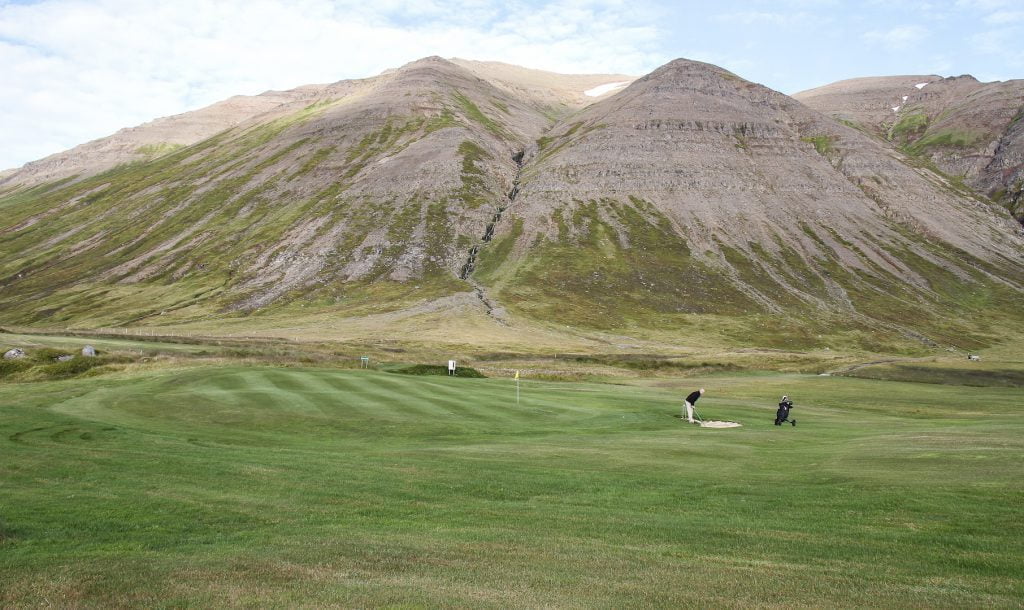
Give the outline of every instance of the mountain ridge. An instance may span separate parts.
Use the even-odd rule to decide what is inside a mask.
[[[275,110],[280,112],[295,111],[295,104],[307,104],[330,99],[340,99],[363,91],[377,81],[385,80],[407,66],[426,60],[438,60],[443,58],[434,56],[411,62],[405,66],[387,70],[376,76],[338,81],[329,84],[305,85],[284,91],[270,90],[252,96],[238,95],[202,108],[155,119],[133,127],[124,128],[108,136],[101,137],[18,167],[0,171],[0,192],[13,185],[28,186],[68,177],[78,172],[94,173],[128,162],[149,160],[183,145],[189,145],[255,118],[270,116]],[[527,94],[534,103],[552,113],[561,114],[596,101],[604,96],[588,97],[583,94],[587,89],[616,80],[632,81],[635,77],[619,74],[597,75],[572,75],[525,68],[501,62],[486,62],[454,58],[449,61],[500,87]],[[92,157],[91,162],[83,166],[74,164],[74,157]]]
[[[1003,204],[1019,221],[1024,222],[1024,109],[1024,79],[983,83],[969,75],[945,78],[933,76],[879,77],[842,81],[795,94],[796,99],[836,119],[844,121],[903,152],[916,161],[927,164],[985,196]]]
[[[345,87],[342,96],[311,94],[167,153],[68,181],[0,192],[0,205],[11,219],[1,227],[0,314],[8,324],[254,324],[331,316],[339,320],[390,319],[417,336],[429,335],[422,321],[457,310],[467,326],[453,329],[449,340],[466,340],[467,331],[508,335],[551,326],[681,337],[705,326],[709,341],[816,346],[823,336],[850,342],[983,342],[996,340],[993,324],[1016,325],[1023,245],[1006,211],[868,135],[714,65],[678,59],[608,94],[583,101],[582,88],[616,75],[568,78],[559,93],[540,94],[536,73],[431,57]],[[484,70],[499,70],[503,84],[479,76]],[[950,318],[951,311],[970,312],[976,319]]]

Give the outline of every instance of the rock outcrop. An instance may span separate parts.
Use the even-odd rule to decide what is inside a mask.
[[[855,126],[896,147],[910,156],[932,164],[954,180],[962,180],[966,185],[1004,205],[1024,222],[1021,198],[1024,182],[1024,80],[982,83],[968,75],[958,77],[914,76],[853,79],[798,93],[795,98],[820,112]]]

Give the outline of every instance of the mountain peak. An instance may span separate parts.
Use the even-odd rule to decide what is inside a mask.
[[[684,58],[677,58],[659,67],[641,80],[649,80],[670,79],[674,77],[684,77],[689,78],[697,76],[710,76],[715,75],[733,79],[743,80],[728,70],[712,64]]]
[[[434,55],[418,59],[407,63],[395,68],[389,68],[380,72],[378,76],[385,76],[408,72],[413,72],[426,69],[429,70],[443,69],[449,67],[459,67],[448,60],[439,56]]]
[[[460,67],[448,60],[439,56],[434,55],[422,58],[403,65],[396,70],[396,72],[404,72],[425,69],[460,69]]]
[[[464,68],[448,60],[438,56],[428,56],[403,65],[396,69],[383,72],[382,76],[390,77],[384,82],[399,83],[403,86],[415,83],[428,87],[445,82],[452,83],[453,79],[463,81],[467,79],[476,80],[474,75]]]
[[[409,67],[421,64],[427,65],[432,64],[437,64],[454,65],[450,61],[437,55],[431,55],[406,63],[401,67]]]

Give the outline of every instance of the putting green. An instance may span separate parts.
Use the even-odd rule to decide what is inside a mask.
[[[1018,390],[789,375],[737,375],[681,381],[651,380],[641,386],[523,381],[520,405],[511,380],[404,376],[379,372],[278,368],[211,367],[154,372],[141,376],[0,386],[0,605],[174,606],[181,605],[510,606],[1021,606],[1024,596],[1019,560],[1024,554],[1024,427]],[[741,422],[741,429],[701,429],[678,420],[682,395],[698,383],[709,389],[697,407],[703,417]],[[775,402],[784,393],[795,398],[798,427],[773,427]]]

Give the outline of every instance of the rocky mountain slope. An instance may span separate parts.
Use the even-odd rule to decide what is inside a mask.
[[[390,78],[397,70],[389,70],[377,77],[342,81],[325,85],[310,85],[287,91],[270,91],[254,96],[237,96],[198,110],[156,119],[142,125],[123,129],[113,134],[27,164],[23,167],[0,172],[0,193],[14,185],[27,186],[78,176],[87,176],[127,163],[152,160],[182,147],[196,143],[227,129],[247,123],[267,122],[294,113],[311,104],[356,97]],[[536,109],[552,120],[610,95],[616,88],[594,96],[594,88],[610,84],[626,85],[636,78],[621,74],[569,75],[529,69],[503,63],[454,59],[448,60]]]
[[[46,157],[0,175],[0,189],[10,188],[13,184],[32,185],[77,176],[87,176],[127,163],[151,160],[210,137],[224,130],[241,124],[256,117],[265,122],[320,100],[340,98],[356,92],[367,83],[358,81],[348,81],[327,87],[312,86],[284,92],[271,91],[255,96],[237,96],[196,111],[156,119],[145,124],[120,130],[113,135],[86,143],[69,150]]]
[[[982,83],[970,76],[943,78],[935,76],[902,76],[846,80],[796,94],[795,98],[818,111],[857,127],[895,146],[912,157],[933,165],[952,178],[1007,206],[1020,221],[1024,219],[1024,80]]]
[[[515,212],[523,221],[512,230],[519,262],[507,264],[513,280],[499,280],[501,300],[540,308],[545,316],[581,320],[596,312],[612,326],[637,322],[656,324],[656,315],[644,319],[639,311],[749,314],[765,312],[831,320],[864,314],[876,321],[897,323],[912,309],[924,319],[951,305],[957,291],[945,283],[985,281],[992,262],[1020,285],[1020,243],[1008,218],[986,202],[959,194],[942,176],[904,164],[899,157],[857,131],[830,120],[783,95],[706,64],[678,59],[643,78],[612,98],[593,105],[554,128],[529,151]]]
[[[33,172],[8,177],[0,194],[0,321],[17,324],[186,326],[216,320],[244,325],[321,315],[337,321],[401,311],[406,318],[459,310],[465,333],[488,325],[510,329],[544,326],[644,335],[700,334],[757,345],[815,345],[841,336],[856,344],[881,340],[974,343],[991,340],[992,324],[1016,324],[1024,276],[1024,244],[1007,212],[872,138],[780,94],[711,65],[679,59],[617,90],[620,75],[558,76],[497,64],[427,58],[370,79],[277,95],[282,102],[207,137],[154,157],[43,184]]]

